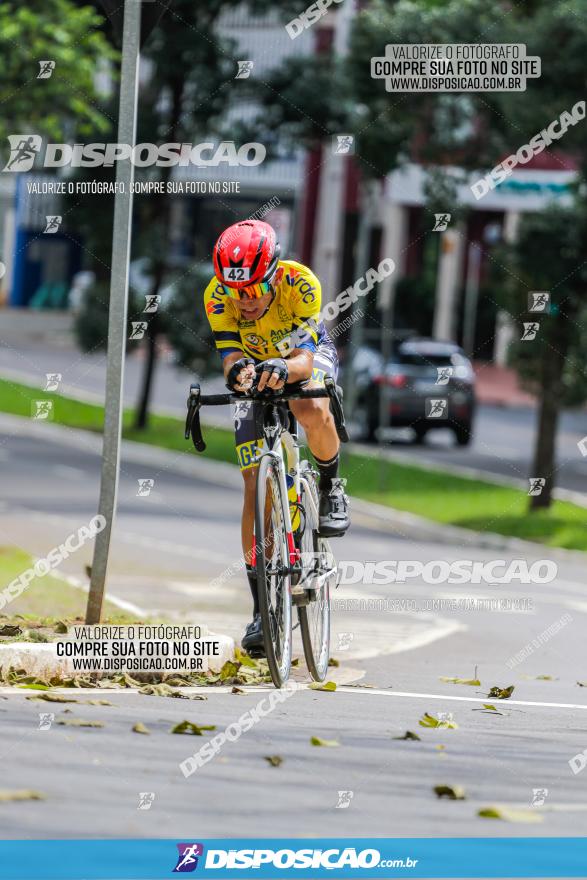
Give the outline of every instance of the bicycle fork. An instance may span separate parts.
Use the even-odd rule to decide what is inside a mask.
[[[295,545],[290,504],[290,491],[288,487],[286,477],[286,467],[282,447],[279,451],[273,450],[266,452],[265,455],[270,456],[278,463],[277,472],[280,488],[281,515],[286,526],[287,549],[289,560],[290,576],[294,575],[300,563],[300,551]],[[291,437],[285,435],[282,440],[288,448],[288,461],[292,461],[290,454],[294,456],[294,461],[299,464],[299,453]],[[295,492],[295,503],[299,503],[300,495],[300,486],[299,467],[295,466],[295,474],[292,488]],[[256,566],[257,543],[256,535],[253,535],[251,566]],[[299,518],[299,509],[296,505],[296,512]]]

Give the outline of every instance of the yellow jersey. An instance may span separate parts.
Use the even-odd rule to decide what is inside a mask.
[[[320,342],[328,338],[324,324],[320,317],[321,297],[321,288],[319,280],[309,268],[291,259],[278,262],[278,268],[284,269],[280,281],[275,286],[275,295],[267,311],[258,320],[247,320],[241,314],[236,304],[225,292],[222,286],[214,276],[207,286],[204,295],[206,313],[213,333],[215,344],[222,358],[233,352],[242,352],[257,361],[286,356],[295,348],[303,348],[315,351]]]

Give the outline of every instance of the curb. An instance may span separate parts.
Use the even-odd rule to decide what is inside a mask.
[[[551,547],[547,545],[506,536],[491,532],[483,532],[435,522],[413,514],[402,511],[352,497],[352,508],[367,520],[374,521],[375,527],[395,535],[416,540],[429,540],[464,547],[470,546],[479,549],[488,549],[507,552],[518,552],[535,559],[552,558],[568,562],[579,562],[585,565],[586,557],[585,552]]]
[[[446,462],[439,464],[429,459],[424,459],[409,453],[396,453],[391,449],[374,448],[368,445],[359,443],[349,443],[348,448],[351,453],[366,455],[399,464],[405,464],[428,471],[472,479],[522,491],[527,491],[529,481],[482,470],[478,468]],[[587,508],[587,497],[584,493],[562,488],[553,488],[552,496],[555,500],[568,501],[577,506]]]
[[[544,558],[545,553],[562,561],[586,563],[586,552],[559,548],[552,548],[545,544],[505,536],[491,532],[483,532],[435,522],[420,516],[353,497],[351,506],[371,527],[381,531],[418,540],[429,540],[479,548],[523,553],[538,559]],[[197,457],[188,444],[185,453],[174,452],[134,441],[122,440],[122,455],[136,463],[152,465],[196,477],[212,484],[220,485],[240,491],[241,482],[238,467],[225,462]],[[34,421],[0,412],[0,426],[4,424],[13,428],[15,433],[21,432],[36,437],[53,437],[56,441],[101,454],[102,442],[101,435],[86,431],[53,424]],[[351,443],[349,448],[362,452],[362,447]],[[429,465],[429,469],[438,470]]]

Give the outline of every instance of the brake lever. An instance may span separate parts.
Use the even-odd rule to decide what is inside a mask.
[[[207,448],[203,438],[201,428],[199,413],[201,406],[200,398],[201,392],[199,384],[195,383],[190,385],[190,390],[187,402],[187,413],[185,427],[185,440],[191,437],[193,444],[197,451],[202,452]]]
[[[337,387],[334,379],[330,376],[326,376],[324,380],[324,384],[329,397],[330,410],[333,416],[338,437],[342,443],[348,442],[350,438],[346,427],[341,395]]]

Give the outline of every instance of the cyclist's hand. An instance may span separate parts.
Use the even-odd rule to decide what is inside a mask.
[[[286,361],[280,358],[274,358],[263,361],[255,367],[255,371],[258,377],[258,382],[256,388],[257,392],[278,392],[282,391],[288,377],[288,367]]]
[[[235,391],[245,393],[251,389],[255,375],[255,367],[254,362],[251,358],[243,357],[233,363],[228,373],[226,383],[228,388]]]

